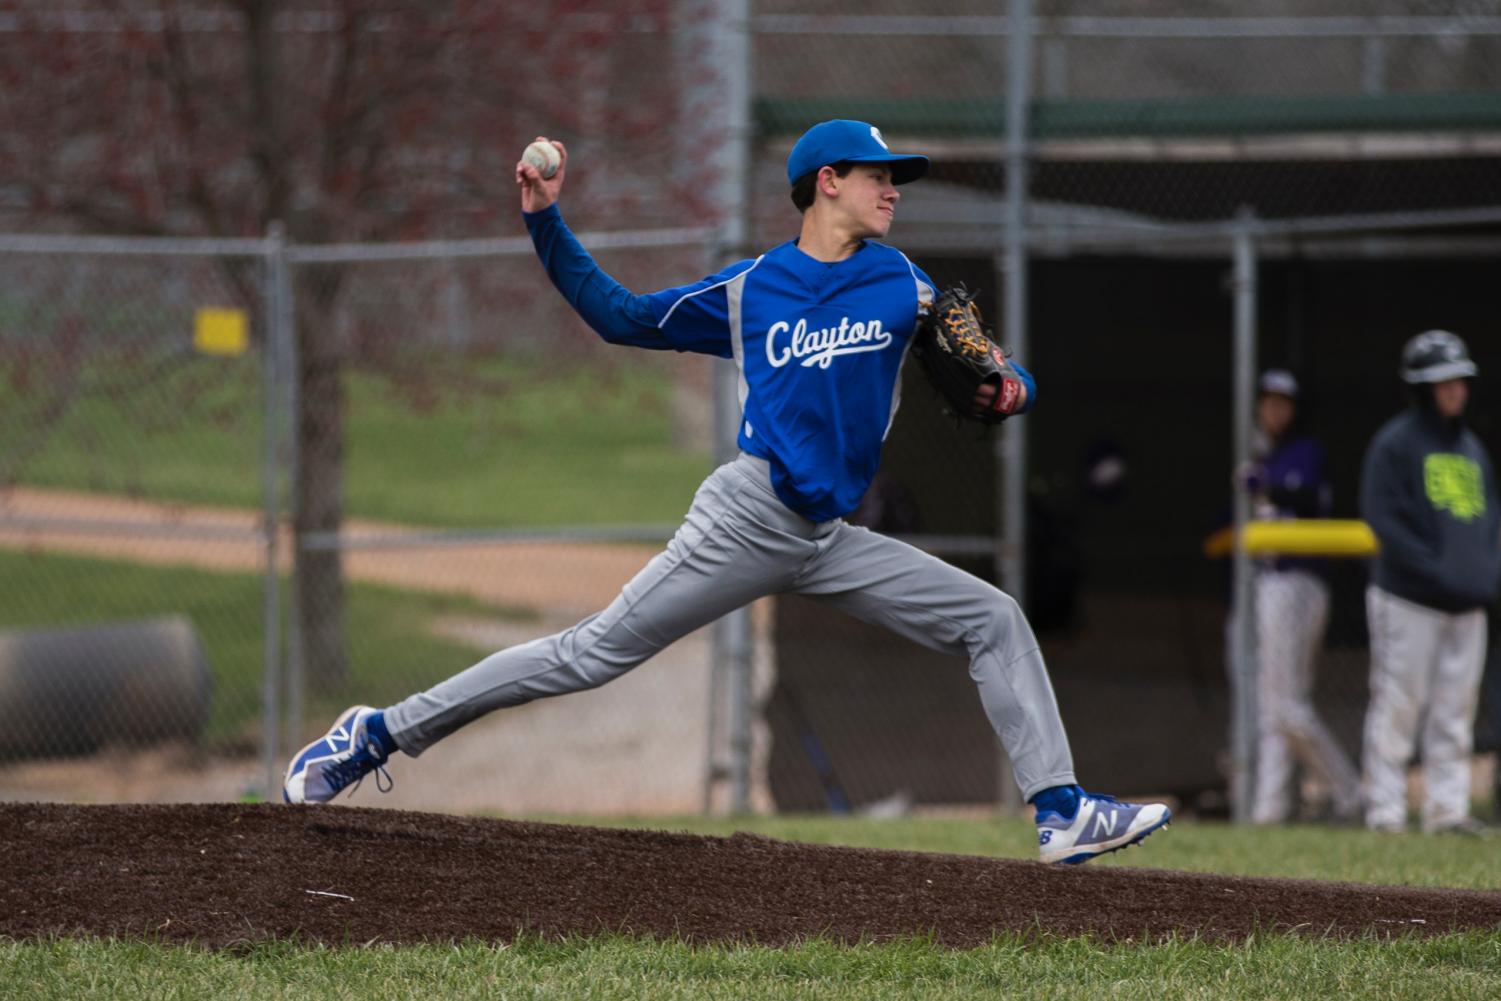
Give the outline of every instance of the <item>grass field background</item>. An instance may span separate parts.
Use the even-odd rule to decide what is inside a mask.
[[[678,522],[709,466],[709,453],[683,445],[688,438],[674,423],[669,369],[648,359],[619,366],[548,364],[538,361],[455,359],[450,370],[414,371],[404,383],[357,371],[346,374],[346,516],[442,527],[524,527],[597,523]],[[104,377],[80,377],[85,389],[9,476],[27,486],[111,493],[196,504],[254,507],[262,505],[263,401],[257,360],[249,355],[238,359],[189,358],[144,385],[113,392]],[[26,428],[28,409],[23,400],[0,405],[18,431]]]
[[[783,950],[744,945],[700,946],[608,936],[559,942],[529,939],[505,945],[479,943],[403,948],[353,943],[342,949],[302,948],[283,942],[218,953],[138,942],[58,941],[0,944],[0,997],[52,999],[135,998],[664,998],[688,1001],[822,998],[840,1001],[988,998],[1206,998],[1479,999],[1501,996],[1501,930],[1421,939],[1333,941],[1269,934],[1234,946],[1185,939],[1151,944],[1007,935],[981,948],[952,952],[924,940],[842,946],[819,940]],[[1479,888],[1496,887],[1495,843],[1313,827],[1258,829],[1186,821],[1105,863],[1260,875]],[[779,818],[683,818],[622,821],[630,825],[719,834],[742,830],[797,840],[967,854],[1025,855],[1033,836],[1027,821],[986,818],[912,818],[892,821],[861,818],[783,817]]]
[[[677,524],[709,466],[708,455],[685,446],[673,425],[670,370],[649,360],[623,366],[564,365],[517,359],[437,362],[429,354],[401,381],[367,373],[347,372],[345,516],[443,528],[506,528],[608,523]],[[48,434],[32,441],[24,462],[10,472],[24,486],[129,496],[172,503],[257,507],[262,504],[263,403],[258,359],[248,354],[238,359],[186,356],[148,378],[109,371],[80,373],[78,394]],[[205,739],[215,748],[253,743],[263,667],[261,576],[30,551],[0,550],[0,585],[11,598],[0,609],[0,629],[55,628],[182,614],[192,619],[213,673],[214,693]],[[431,624],[445,615],[515,620],[529,615],[466,598],[350,582],[346,612],[349,659],[359,673],[346,688],[381,705],[442,679],[475,657],[475,649],[434,635]],[[349,694],[311,695],[306,718],[320,719],[348,705]],[[0,402],[0,413],[22,429],[31,403],[14,395]]]

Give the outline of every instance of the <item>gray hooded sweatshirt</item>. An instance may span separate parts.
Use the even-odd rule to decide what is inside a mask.
[[[1477,436],[1460,419],[1447,420],[1439,416],[1426,399],[1386,423],[1373,438],[1364,459],[1360,495],[1360,511],[1381,543],[1371,582],[1388,592],[1417,604],[1447,612],[1462,612],[1488,605],[1495,599],[1501,576],[1501,505],[1492,464]]]

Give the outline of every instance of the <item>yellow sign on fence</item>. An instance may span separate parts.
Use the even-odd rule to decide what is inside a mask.
[[[234,357],[244,353],[248,346],[248,318],[245,311],[240,309],[207,307],[196,310],[193,342],[195,350],[204,354]]]

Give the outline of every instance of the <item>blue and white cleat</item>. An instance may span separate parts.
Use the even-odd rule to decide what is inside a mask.
[[[1172,814],[1164,804],[1128,804],[1106,795],[1084,793],[1079,798],[1077,811],[1071,820],[1051,810],[1039,811],[1036,818],[1041,861],[1045,863],[1078,864],[1100,855],[1138,843],[1152,833],[1168,824]]]
[[[382,766],[389,756],[367,730],[366,721],[378,711],[368,706],[354,706],[344,711],[325,735],[306,746],[291,761],[284,776],[283,797],[287,803],[329,802],[343,789],[358,784],[370,772],[377,771],[377,785],[383,792],[390,789],[390,776]]]

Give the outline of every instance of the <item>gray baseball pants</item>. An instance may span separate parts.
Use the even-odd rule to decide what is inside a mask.
[[[1037,642],[1017,603],[993,586],[910,545],[837,520],[815,524],[785,507],[773,492],[767,462],[743,454],[712,473],[699,488],[684,523],[664,551],[647,563],[606,609],[561,632],[492,654],[468,669],[385,710],[386,725],[400,750],[416,756],[444,737],[492,710],[597,687],[631,670],[679,638],[762,596],[794,592],[826,603],[867,622],[882,625],[929,648],[966,657],[984,709],[1011,760],[1018,785],[1026,799],[1047,788],[1075,783],[1070,749]]]

